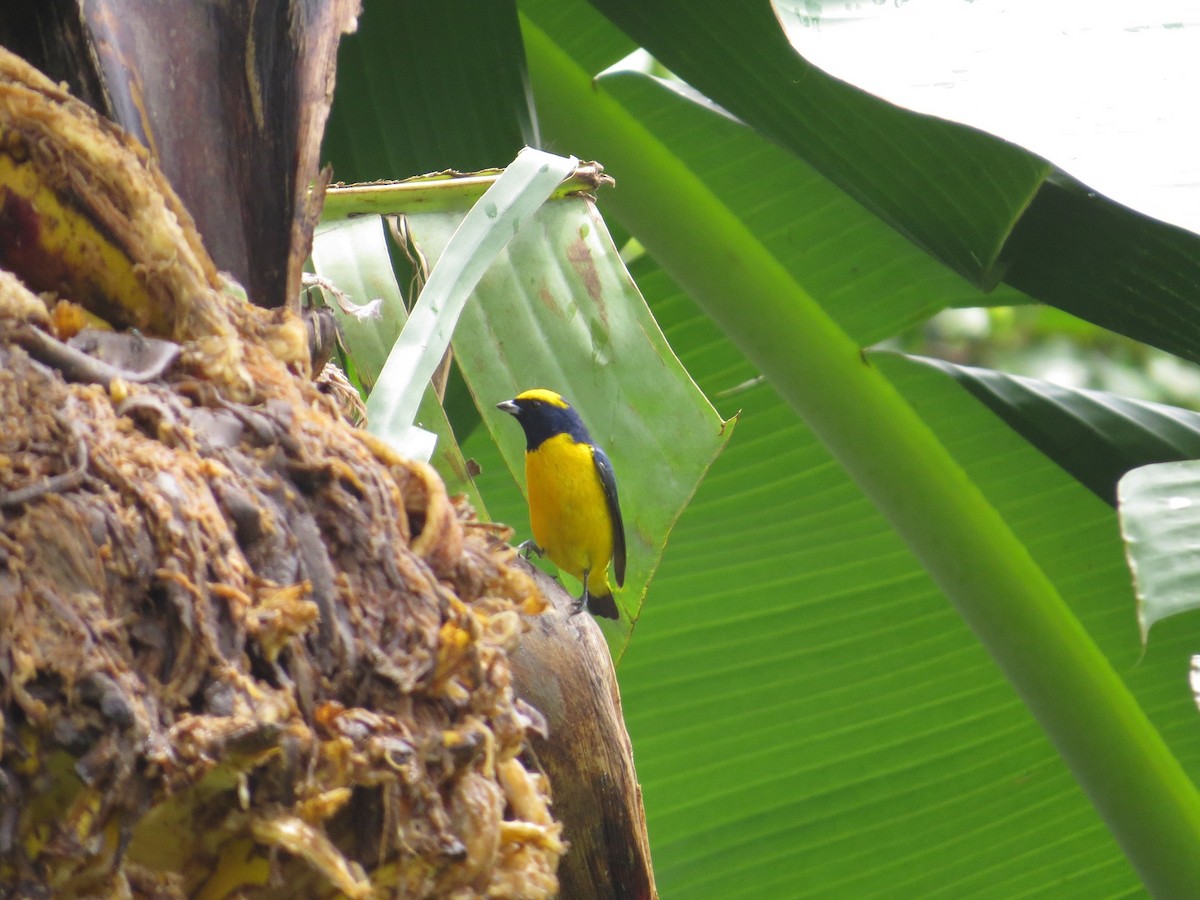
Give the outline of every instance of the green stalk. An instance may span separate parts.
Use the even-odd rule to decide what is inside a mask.
[[[1002,669],[1064,758],[1150,891],[1163,897],[1200,895],[1200,795],[1124,684],[1024,546],[918,414],[760,241],[677,157],[638,122],[528,18],[521,19],[542,131],[559,146],[601,160],[618,184],[602,201],[725,331],[829,449],[903,538]]]
[[[504,170],[496,169],[468,174],[448,172],[418,176],[400,181],[330,186],[325,192],[321,215],[322,222],[336,221],[350,217],[369,214],[390,215],[458,211],[476,202],[498,179]],[[590,163],[583,163],[554,189],[548,200],[560,199],[577,193],[594,191],[604,181],[604,176]]]

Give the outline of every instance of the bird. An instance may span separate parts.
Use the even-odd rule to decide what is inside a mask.
[[[626,544],[614,469],[607,455],[592,439],[580,415],[562,396],[548,389],[536,388],[497,404],[497,408],[516,417],[526,436],[525,466],[533,541],[522,544],[522,548],[547,557],[560,569],[583,582],[582,594],[573,604],[572,615],[578,614],[586,606],[592,614],[615,620],[620,617],[608,578],[608,567],[611,560],[617,584],[623,587],[626,563]]]

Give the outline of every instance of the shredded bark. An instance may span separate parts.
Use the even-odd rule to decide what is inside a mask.
[[[0,896],[115,897],[545,897],[557,891],[556,869],[564,848],[544,777],[526,771],[519,755],[539,717],[514,697],[508,656],[523,629],[522,616],[541,612],[545,600],[493,528],[481,527],[428,466],[402,458],[346,420],[338,403],[309,378],[306,328],[294,312],[251,308],[214,271],[179,204],[143,155],[120,134],[0,51],[0,204],[39,214],[7,221],[0,248],[0,354]],[[64,298],[113,326],[173,344],[160,370],[121,339],[69,344],[50,312]],[[96,250],[59,240],[49,208]],[[77,269],[102,265],[116,253],[129,263],[116,274]]]
[[[6,821],[0,824],[0,877],[84,888],[125,878],[120,860],[181,875],[184,896],[203,889],[224,848],[239,835],[293,894],[367,896],[368,877],[407,896],[535,896],[553,893],[560,844],[543,785],[517,763],[527,722],[512,694],[507,656],[520,629],[518,613],[538,611],[541,597],[511,561],[513,551],[473,525],[469,509],[452,503],[432,469],[396,457],[376,441],[350,428],[318,389],[285,375],[273,401],[242,407],[181,372],[177,381],[109,387],[72,383],[13,344],[0,344],[0,683],[5,741],[0,767]]]

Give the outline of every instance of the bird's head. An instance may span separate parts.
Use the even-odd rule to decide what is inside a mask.
[[[527,450],[534,450],[549,438],[565,433],[581,443],[590,443],[591,439],[581,417],[562,396],[547,389],[537,388],[522,392],[517,397],[497,404],[497,408],[514,416],[521,425],[527,438]]]

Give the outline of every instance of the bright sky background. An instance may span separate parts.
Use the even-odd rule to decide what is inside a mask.
[[[902,106],[973,125],[1030,149],[1103,194],[1146,213],[1200,233],[1200,4],[1190,0],[1146,0],[1136,3],[1093,0],[774,0],[775,9],[792,43],[805,58],[826,71]]]

